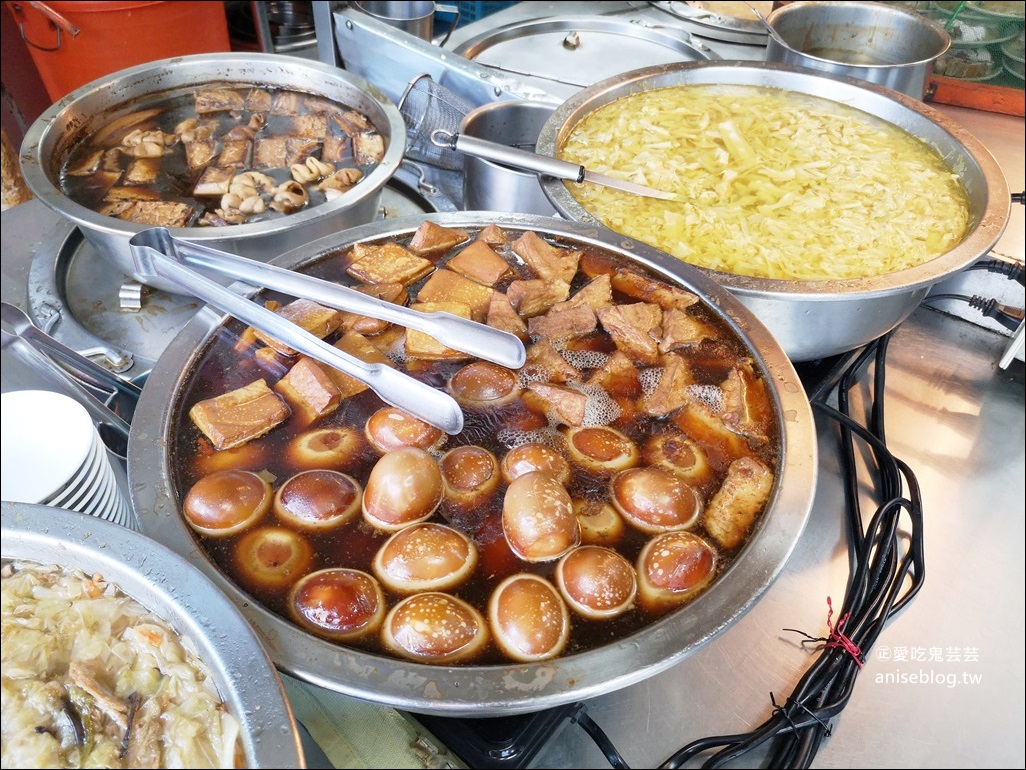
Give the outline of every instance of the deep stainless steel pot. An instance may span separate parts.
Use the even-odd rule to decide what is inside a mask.
[[[694,62],[640,69],[601,81],[570,98],[553,113],[540,132],[536,151],[553,156],[576,125],[594,110],[628,94],[665,87],[696,84],[741,84],[789,90],[841,102],[893,123],[937,149],[959,176],[966,189],[971,207],[969,230],[962,242],[946,253],[922,265],[881,276],[847,280],[801,281],[758,278],[700,269],[738,297],[766,325],[792,361],[812,360],[851,350],[873,340],[900,324],[926,296],[930,287],[986,254],[1000,237],[1008,221],[1011,197],[1003,174],[990,152],[968,131],[935,109],[897,91],[847,77],[832,78],[781,63],[727,62]],[[553,205],[565,218],[590,224],[600,222],[574,199],[562,181],[543,177],[542,186]]]
[[[535,711],[613,691],[654,675],[680,661],[728,627],[753,605],[782,569],[804,527],[811,508],[817,476],[817,446],[811,407],[792,365],[768,332],[739,301],[693,268],[643,244],[625,248],[611,231],[536,215],[499,214],[492,212],[452,212],[426,216],[441,226],[479,229],[495,222],[513,238],[526,230],[609,251],[649,268],[667,280],[693,291],[749,344],[756,369],[763,374],[774,401],[781,440],[780,471],[758,531],[726,573],[702,596],[631,637],[595,650],[540,663],[481,666],[439,667],[400,661],[336,645],[309,634],[259,605],[222,573],[198,545],[180,513],[181,505],[173,486],[170,450],[174,417],[180,410],[185,388],[204,348],[227,319],[209,308],[198,313],[168,347],[151,372],[135,412],[129,448],[129,486],[142,531],[186,557],[224,590],[258,629],[277,667],[299,678],[356,697],[410,711],[451,716],[494,716]],[[417,216],[368,224],[309,244],[274,260],[277,265],[299,270],[355,243],[411,236],[426,217]]]
[[[69,199],[59,188],[60,168],[74,146],[112,118],[211,83],[236,83],[293,89],[335,100],[366,114],[387,143],[384,158],[362,181],[338,198],[294,213],[265,221],[221,227],[171,228],[173,235],[257,259],[268,260],[292,248],[325,235],[374,220],[377,214],[382,191],[397,169],[405,151],[406,127],[397,107],[380,90],[358,76],[319,62],[272,54],[218,53],[171,58],[129,68],[82,86],[47,109],[31,126],[21,147],[21,165],[27,185],[42,202],[77,225],[92,245],[124,273],[138,280],[128,242],[131,237],[149,226],[102,215]],[[180,287],[155,279],[149,284],[172,293],[182,293]]]

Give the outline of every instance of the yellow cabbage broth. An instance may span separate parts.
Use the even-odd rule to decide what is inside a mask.
[[[686,262],[717,271],[775,279],[810,280],[851,279],[886,274],[922,264],[954,248],[967,233],[970,206],[960,179],[933,148],[895,125],[843,104],[791,91],[743,85],[686,85],[650,90],[623,97],[595,110],[573,128],[557,156],[600,172],[677,194],[675,201],[646,198],[590,184],[567,184],[576,200],[609,228],[654,246]]]

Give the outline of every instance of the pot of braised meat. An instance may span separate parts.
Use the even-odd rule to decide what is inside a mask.
[[[754,604],[781,570],[806,523],[817,476],[816,439],[810,405],[792,365],[766,329],[741,303],[693,268],[648,247],[625,248],[599,228],[534,215],[453,212],[370,223],[299,247],[274,262],[419,310],[452,312],[522,336],[527,362],[517,371],[472,358],[421,333],[250,287],[238,287],[351,355],[397,368],[452,395],[464,410],[464,430],[450,436],[388,405],[364,386],[215,311],[200,311],[168,347],[149,376],[134,417],[128,456],[132,501],[144,532],[185,556],[214,580],[258,628],[277,667],[301,679],[363,699],[422,714],[488,716],[534,711],[612,691],[664,671],[719,634]]]
[[[265,261],[311,240],[376,218],[383,188],[395,172],[406,148],[405,124],[395,105],[378,89],[357,76],[323,63],[270,54],[219,53],[176,57],[125,69],[79,88],[47,109],[31,126],[21,147],[21,165],[27,185],[44,204],[79,226],[84,236],[122,272],[139,280],[128,242],[135,233],[152,226],[168,227],[173,235]],[[151,285],[177,294],[182,288],[150,278]]]

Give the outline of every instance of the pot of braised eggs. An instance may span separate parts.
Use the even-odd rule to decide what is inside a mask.
[[[519,335],[527,351],[525,366],[513,370],[466,355],[414,330],[251,287],[249,295],[355,357],[393,367],[450,394],[464,410],[464,429],[452,436],[382,401],[372,390],[226,315],[200,311],[173,341],[150,374],[134,417],[128,457],[132,501],[144,532],[178,551],[213,579],[259,630],[277,667],[299,678],[355,697],[413,712],[446,716],[494,716],[535,711],[613,691],[662,672],[714,638],[756,602],[785,564],[810,514],[817,474],[816,435],[809,401],[788,358],[763,325],[738,301],[695,268],[647,246],[624,247],[603,228],[532,215],[457,211],[376,222],[325,237],[284,254],[274,264],[353,287],[383,301],[452,313]]]

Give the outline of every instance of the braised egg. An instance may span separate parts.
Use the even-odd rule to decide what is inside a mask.
[[[372,566],[373,572],[385,587],[397,593],[407,594],[425,591],[441,591],[452,590],[467,579],[477,566],[478,556],[477,548],[466,535],[448,526],[431,522],[422,522],[396,532],[376,552]]]
[[[326,530],[335,528],[351,521],[359,513],[362,494],[362,490],[358,482],[349,475],[333,470],[307,470],[290,477],[276,490],[273,504],[276,515],[284,522],[305,530]]]
[[[448,389],[459,404],[472,409],[482,409],[493,408],[510,403],[520,395],[522,389],[516,372],[489,362],[479,361],[463,367],[450,378]]]
[[[354,641],[377,633],[385,616],[386,604],[381,587],[373,576],[363,571],[347,568],[329,568],[310,573],[296,583],[289,594],[288,607],[291,616],[298,624],[319,635],[336,641]]]
[[[198,480],[187,493],[183,505],[183,513],[192,528],[208,537],[226,537],[240,532],[258,522],[270,510],[273,494],[271,484],[255,472],[236,469],[217,471],[207,475]]]
[[[486,620],[477,609],[465,601],[449,594],[437,592],[425,592],[412,595],[398,602],[387,614],[381,633],[382,642],[387,649],[404,658],[425,663],[454,663],[468,661],[479,655],[487,646],[490,636]]]
[[[295,467],[301,469],[316,469],[320,468],[341,469],[351,465],[359,459],[365,448],[365,443],[360,433],[354,428],[347,425],[306,430],[293,438],[286,447],[287,460]]]
[[[709,542],[694,533],[683,531],[674,531],[655,536],[642,548],[636,563],[638,582],[638,599],[641,606],[649,612],[663,612],[692,599],[710,583],[716,571],[717,561],[717,551]]]
[[[443,494],[442,475],[437,461],[425,450],[412,447],[407,447],[384,454],[371,469],[362,500],[363,517],[373,526],[384,531],[395,531],[428,518],[433,514],[440,504]]]
[[[565,602],[556,589],[548,580],[532,573],[520,573],[504,579],[490,596],[488,607],[488,615],[496,645],[511,659],[522,662],[545,660],[559,655],[566,646],[570,631],[570,616]]]
[[[478,505],[489,498],[498,489],[501,479],[499,464],[493,453],[477,445],[463,445],[447,451],[439,461],[443,481],[445,502],[467,507]]]
[[[440,429],[398,408],[389,406],[379,409],[368,418],[365,425],[365,435],[370,444],[381,453],[387,453],[405,447],[414,447],[426,450],[437,448],[445,438],[445,433]]]
[[[310,571],[314,563],[314,549],[304,536],[288,528],[273,526],[264,526],[247,531],[236,543],[234,551],[234,569],[242,583],[253,590],[284,590]]]
[[[519,445],[505,454],[501,463],[502,478],[507,484],[528,473],[538,471],[543,472],[563,485],[569,483],[571,472],[570,465],[562,453],[547,444],[539,442],[530,442]]]
[[[611,500],[616,509],[631,524],[643,532],[653,534],[691,527],[697,520],[702,510],[702,502],[697,492],[676,474],[663,468],[650,466],[630,469],[616,474],[610,482]]]
[[[664,432],[650,438],[645,444],[643,451],[644,460],[649,464],[664,467],[676,473],[692,486],[701,486],[714,478],[714,470],[710,464],[703,449],[685,434],[678,432]]]
[[[634,441],[617,429],[607,426],[570,427],[564,434],[570,458],[584,469],[596,474],[607,475],[636,466],[640,460],[640,453]]]
[[[623,518],[610,503],[603,500],[587,500],[578,498],[573,500],[573,508],[581,530],[581,541],[586,544],[611,546],[619,543],[625,532],[626,525]]]
[[[563,485],[545,473],[535,471],[517,478],[508,486],[503,500],[502,527],[505,538],[512,551],[524,561],[535,562],[555,560],[580,543],[581,534],[579,523],[573,509],[571,497]]]
[[[571,608],[584,617],[599,620],[618,616],[632,607],[637,591],[637,579],[634,566],[628,560],[613,549],[591,545],[583,545],[566,554],[557,564],[554,575],[557,586]]]

